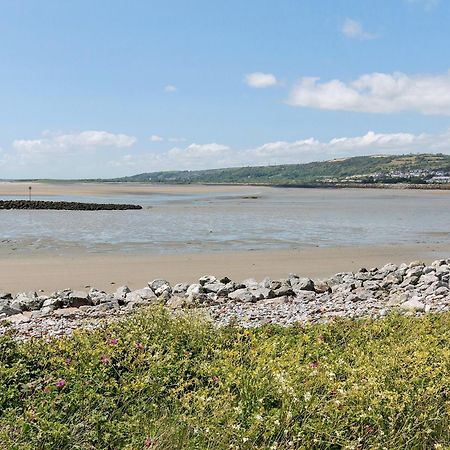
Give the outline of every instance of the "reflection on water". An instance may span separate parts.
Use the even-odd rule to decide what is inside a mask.
[[[434,242],[450,242],[450,192],[347,189],[343,190],[246,188],[241,193],[163,194],[116,195],[108,196],[56,196],[34,197],[35,199],[121,203],[136,203],[145,206],[141,211],[0,211],[0,245],[14,246],[19,251],[35,248],[50,248],[81,246],[92,251],[108,251],[112,250],[154,252],[205,251],[280,248],[295,248],[309,246],[326,246]]]

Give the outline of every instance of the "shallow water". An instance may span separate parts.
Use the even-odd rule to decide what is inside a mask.
[[[314,246],[332,246],[425,243],[450,243],[450,191],[377,190],[373,189],[303,189],[243,187],[241,193],[217,192],[191,193],[184,195],[178,193],[122,194],[91,196],[34,196],[33,199],[123,203],[136,203],[145,206],[141,211],[0,211],[0,244],[19,251],[38,249],[61,249],[69,247],[81,247],[93,252],[114,251],[168,253],[183,251],[200,251],[298,248]]]

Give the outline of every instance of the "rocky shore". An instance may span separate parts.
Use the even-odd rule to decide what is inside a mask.
[[[436,313],[450,310],[450,259],[435,261],[428,266],[419,261],[398,265],[390,263],[380,268],[362,268],[356,272],[343,272],[322,280],[314,280],[291,274],[286,279],[274,280],[267,278],[259,282],[253,279],[236,282],[226,277],[203,276],[194,284],[180,283],[172,286],[167,280],[153,280],[144,288],[132,291],[126,286],[121,286],[113,294],[93,289],[88,292],[67,290],[59,291],[47,296],[32,292],[15,294],[0,291],[0,335],[9,334],[20,340],[35,337],[58,336],[69,335],[77,328],[93,329],[110,320],[116,320],[143,306],[154,304],[162,305],[174,311],[191,309],[203,312],[219,327],[233,323],[246,327],[253,327],[271,323],[285,326],[295,323],[321,323],[340,317],[356,319],[366,317],[381,318],[394,311],[406,314],[420,315],[431,312]]]
[[[110,210],[137,210],[142,209],[142,206],[130,204],[113,204],[91,203],[72,202],[62,201],[45,201],[23,200],[0,200],[0,209],[9,209],[54,210],[78,210],[87,211]]]

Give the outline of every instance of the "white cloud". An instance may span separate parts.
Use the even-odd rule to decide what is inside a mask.
[[[277,85],[278,83],[277,78],[272,74],[259,72],[256,72],[245,75],[245,81],[247,85],[253,88],[265,88]]]
[[[115,134],[104,131],[89,130],[77,133],[67,134],[52,134],[47,131],[43,133],[42,139],[22,140],[13,140],[13,147],[19,154],[26,155],[56,153],[63,153],[83,151],[91,151],[100,148],[106,148],[110,147],[121,148],[131,147],[137,140],[135,137],[122,134]]]
[[[164,138],[158,135],[153,135],[150,137],[150,141],[153,142],[160,142],[164,140]]]
[[[406,111],[417,112],[428,115],[450,115],[450,72],[442,75],[409,75],[398,72],[392,74],[380,73],[372,73],[364,75],[353,81],[345,82],[336,79],[321,83],[319,78],[309,77],[301,78],[294,87],[288,100],[290,105],[330,110],[339,110],[372,113],[396,113]]]
[[[164,87],[164,91],[168,93],[173,93],[177,91],[177,87],[173,85],[167,85]]]
[[[362,24],[358,21],[348,18],[346,18],[341,28],[341,32],[347,37],[349,38],[363,40],[367,40],[376,39],[377,35],[368,32],[364,30]]]
[[[214,143],[201,145],[197,144],[192,144],[184,148],[175,148],[163,153],[154,152],[137,155],[126,155],[117,160],[110,161],[110,165],[119,168],[135,169],[136,171],[149,172],[163,170],[187,170],[255,165],[304,163],[313,161],[363,155],[438,152],[450,154],[450,131],[440,134],[384,133],[377,133],[370,131],[361,136],[351,137],[339,137],[324,141],[313,138],[304,139],[295,141],[277,141],[266,143],[257,147],[246,149],[232,149],[228,146]]]

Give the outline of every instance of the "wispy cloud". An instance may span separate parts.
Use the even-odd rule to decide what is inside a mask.
[[[150,137],[150,141],[153,142],[160,142],[164,140],[164,138],[158,135],[153,135]]]
[[[346,18],[342,25],[341,30],[344,36],[354,39],[363,40],[372,40],[378,37],[376,34],[370,33],[364,30],[362,24],[358,21],[350,18]]]
[[[450,72],[442,75],[409,75],[398,72],[393,74],[379,73],[372,73],[364,75],[355,80],[348,82],[335,79],[327,82],[320,82],[320,78],[308,77],[301,78],[294,87],[288,100],[290,105],[329,110],[336,110],[372,113],[396,113],[405,111],[416,112],[428,115],[450,115]]]
[[[256,88],[265,88],[277,85],[278,83],[277,79],[274,74],[258,72],[253,72],[255,73],[245,74],[244,80],[249,87]]]
[[[167,93],[173,93],[177,91],[177,87],[173,85],[169,84],[164,87],[164,91]]]
[[[109,161],[111,165],[117,168],[129,169],[137,171],[186,170],[254,165],[304,163],[313,161],[362,155],[433,152],[450,153],[450,131],[441,134],[381,133],[370,131],[363,135],[351,137],[337,137],[327,141],[321,141],[312,137],[294,141],[272,141],[256,147],[245,149],[234,149],[222,144],[192,144],[184,148],[176,148],[163,153],[152,152],[134,155],[125,155],[118,159]]]
[[[111,147],[120,148],[131,147],[137,140],[134,136],[130,136],[125,134],[116,134],[105,131],[91,130],[68,134],[44,132],[42,138],[36,139],[21,139],[13,141],[13,148],[20,154],[26,154],[30,155],[35,154],[60,153],[87,151],[91,151],[100,148],[106,148]]]

